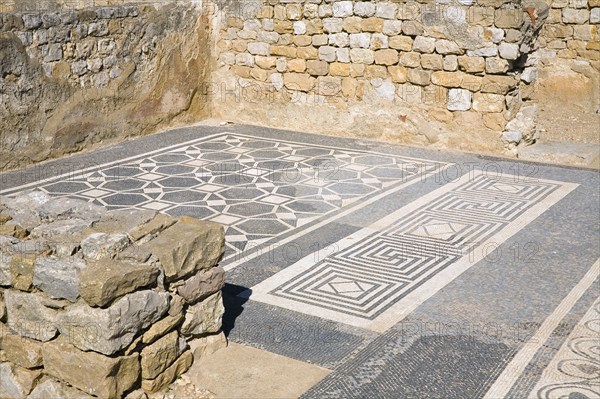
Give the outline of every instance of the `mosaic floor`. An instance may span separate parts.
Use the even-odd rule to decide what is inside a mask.
[[[196,127],[167,132],[25,170],[0,175],[0,195],[35,188],[53,195],[79,198],[115,209],[129,208],[150,209],[175,215],[186,214],[226,225],[227,252],[222,262],[227,272],[225,329],[231,340],[331,369],[332,373],[305,393],[305,397],[433,398],[600,398],[600,179],[597,171],[526,164],[459,154],[441,153],[361,141],[244,126],[218,128]]]

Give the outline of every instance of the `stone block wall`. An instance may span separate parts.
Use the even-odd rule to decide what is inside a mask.
[[[570,59],[578,58],[593,61],[600,61],[600,37],[598,31],[600,24],[600,0],[552,0],[547,21],[541,33],[540,47],[550,51],[555,56],[559,58]]]
[[[379,120],[378,131],[395,130],[403,141],[430,144],[440,140],[437,131],[454,127],[463,134],[474,130],[474,141],[500,141],[498,135],[480,134],[485,129],[498,133],[516,116],[521,103],[520,86],[530,84],[533,76],[527,56],[533,51],[535,40],[549,11],[546,3],[492,0],[448,2],[416,1],[399,2],[393,1],[270,0],[262,2],[223,3],[217,39],[219,82],[232,76],[231,85],[242,86],[242,95],[232,101],[231,87],[224,90],[216,98],[224,103],[246,103],[246,107],[236,107],[236,112],[251,109],[253,115],[261,115],[250,103],[258,103],[274,110],[264,118],[281,121],[290,117],[289,113],[304,112],[303,123],[311,127],[322,123],[308,111],[307,103],[317,106],[321,114],[333,109],[343,116],[328,124],[325,129],[355,130],[352,108],[364,112],[364,118]],[[287,114],[276,111],[281,102],[299,106]],[[215,112],[222,108],[227,116],[227,108],[216,105]],[[434,122],[445,124],[441,130]],[[432,130],[430,137],[422,130]],[[365,124],[359,122],[357,127],[364,128]]]
[[[0,198],[0,398],[99,398],[144,397],[145,393],[161,390],[190,367],[194,356],[187,341],[200,337],[202,342],[195,353],[200,354],[210,345],[225,341],[220,329],[224,309],[220,291],[224,283],[224,271],[217,264],[224,250],[224,234],[222,226],[184,216],[178,219],[151,211],[111,211],[79,200],[51,199],[43,193],[34,191],[14,198]]]
[[[25,0],[10,2],[3,0],[0,9],[0,170],[20,166],[88,148],[99,142],[153,132],[165,127],[197,121],[209,115],[208,106],[197,93],[208,78],[211,53],[208,43],[208,19],[193,1],[179,2],[159,2],[148,4],[127,4],[123,1],[103,1],[111,6],[98,6],[102,1],[80,0],[43,1]]]

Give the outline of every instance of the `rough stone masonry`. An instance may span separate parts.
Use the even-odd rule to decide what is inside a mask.
[[[178,219],[151,211],[112,211],[78,200],[49,198],[45,193],[33,191],[13,198],[0,197],[0,398],[137,398],[164,388],[190,367],[195,356],[200,356],[207,348],[225,342],[221,329],[223,309],[221,292],[224,282],[224,271],[217,264],[224,251],[224,231],[221,225],[184,216]],[[187,341],[200,337],[202,343],[193,354]]]

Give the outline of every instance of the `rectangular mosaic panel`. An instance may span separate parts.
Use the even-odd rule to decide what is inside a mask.
[[[310,255],[242,294],[255,300],[377,331],[383,331],[399,321],[425,300],[485,256],[493,256],[492,251],[576,187],[574,184],[539,179],[526,181],[517,181],[513,178],[489,176],[481,171],[463,177],[436,190],[379,221],[335,243],[337,251],[317,262]]]

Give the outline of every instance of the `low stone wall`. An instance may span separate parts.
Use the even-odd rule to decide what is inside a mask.
[[[193,2],[158,2],[150,4],[118,4],[125,1],[112,1],[112,6],[85,7],[100,1],[75,1],[50,2],[23,0],[2,5],[0,12],[0,170],[37,162],[89,147],[100,142],[153,132],[165,127],[195,122],[209,115],[209,108],[197,92],[208,79],[211,51],[208,45],[208,20]]]
[[[224,283],[224,270],[216,265],[224,250],[224,234],[222,226],[184,216],[178,219],[151,211],[112,211],[78,200],[52,199],[40,192],[31,192],[15,198],[0,198],[0,398],[85,398],[93,396],[103,398],[140,397],[163,388],[188,369],[194,357],[187,341],[202,338],[197,354],[203,353],[207,345],[225,342],[220,329],[224,309],[220,291]]]
[[[498,135],[516,115],[521,103],[520,88],[533,82],[534,69],[527,57],[533,50],[536,37],[548,13],[547,4],[535,1],[521,2],[488,0],[449,2],[341,1],[280,1],[250,2],[220,2],[223,12],[218,19],[218,71],[214,80],[223,86],[214,88],[217,99],[215,113],[247,122],[254,118],[271,125],[371,135],[378,137],[385,136],[414,144],[429,144],[452,139],[452,130],[460,134],[464,148],[486,146],[486,141],[500,143]],[[532,132],[522,132],[525,141],[531,142],[535,139]],[[237,98],[233,91],[240,87]]]

